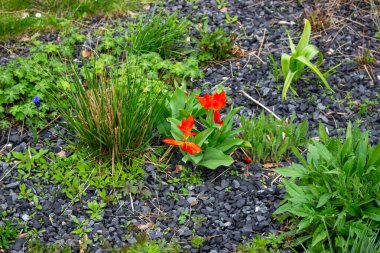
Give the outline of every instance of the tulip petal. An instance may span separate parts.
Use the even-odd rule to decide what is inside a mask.
[[[162,142],[163,142],[170,145],[175,146],[181,146],[185,143],[184,142],[175,140],[176,139],[169,138],[165,138],[167,139],[163,139]]]
[[[192,133],[191,131],[194,125],[194,119],[192,115],[190,115],[187,120],[183,119],[180,126],[179,124],[177,127],[182,131],[184,135],[184,139],[186,140],[189,136],[195,136],[196,134],[197,133]]]
[[[195,153],[200,153],[201,151],[200,145],[199,147],[196,143],[190,142],[185,142],[181,147],[182,150],[189,153],[191,155]]]

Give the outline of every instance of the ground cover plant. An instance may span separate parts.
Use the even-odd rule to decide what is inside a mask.
[[[340,251],[351,247],[354,242],[350,236],[351,233],[359,237],[367,235],[371,237],[375,236],[380,227],[380,206],[378,201],[379,197],[380,177],[380,145],[370,146],[368,132],[362,133],[356,125],[352,130],[350,123],[347,128],[345,140],[343,142],[338,138],[332,138],[327,135],[322,125],[319,128],[319,136],[323,144],[317,140],[308,145],[308,152],[306,160],[297,150],[293,149],[301,164],[294,164],[289,168],[277,169],[276,173],[292,178],[283,182],[288,193],[282,206],[274,214],[280,214],[286,212],[299,218],[295,220],[298,228],[296,233],[304,236],[298,239],[308,246],[307,248],[316,252],[324,250],[330,250],[330,252]]]
[[[135,2],[139,8],[126,8],[133,4],[128,1],[50,1],[38,1],[38,8],[33,7],[37,1],[13,1],[0,6],[12,12],[3,13],[1,20],[17,16],[18,26],[8,29],[14,19],[10,18],[1,28],[7,29],[0,45],[0,229],[0,252],[248,252],[379,252],[378,201],[378,163],[377,154],[380,138],[380,95],[376,22],[377,5],[373,0],[325,1],[318,3],[307,1],[258,1],[228,0]],[[283,100],[284,85],[278,83],[282,70],[281,54],[287,51],[287,41],[291,43],[289,69],[299,81],[291,80],[290,85],[298,94]],[[320,90],[326,86],[321,78],[313,79],[314,70],[297,59],[301,54],[318,68],[334,92]],[[323,53],[323,71],[316,58]],[[350,121],[362,129],[346,127]],[[26,24],[29,32],[14,36],[24,30]]]

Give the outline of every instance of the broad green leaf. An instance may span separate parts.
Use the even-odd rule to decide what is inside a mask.
[[[299,56],[295,59],[301,62],[311,69],[322,81],[326,87],[328,89],[332,91],[333,91],[322,73],[320,72],[318,68],[305,57],[301,55],[302,56]]]
[[[277,214],[275,215],[287,212],[289,212],[290,209],[292,209],[292,207],[290,203],[287,203],[283,204],[278,208],[276,210],[273,214]]]
[[[319,123],[318,130],[319,138],[327,145],[330,139],[330,138],[325,129],[324,125],[320,122]]]
[[[304,193],[302,189],[294,183],[290,181],[286,180],[282,182],[284,185],[288,194],[292,197],[300,197],[300,198],[304,196]]]
[[[198,165],[206,167],[210,169],[215,169],[220,166],[230,166],[234,161],[231,157],[225,154],[219,150],[211,147],[209,147],[205,152],[202,160]]]
[[[303,50],[309,43],[309,41],[311,33],[311,26],[310,22],[306,19],[304,19],[304,23],[305,23],[303,32],[302,33],[301,37],[296,49],[297,54],[300,54]]]
[[[289,32],[287,32],[288,37],[289,41],[289,45],[291,49],[291,53],[294,54],[296,53],[296,49],[294,45],[293,41]]]
[[[314,146],[313,151],[314,152],[318,153],[325,161],[331,161],[334,157],[329,151],[326,147],[326,146],[318,142],[314,142]],[[312,152],[311,149],[310,152]]]
[[[171,126],[171,133],[173,138],[177,140],[179,140],[183,139],[183,134],[181,130],[177,126],[181,124],[181,121],[177,119],[173,118],[168,118],[167,120],[170,122]]]
[[[321,207],[326,204],[329,199],[331,198],[332,194],[330,193],[326,193],[322,195],[319,199],[317,206],[317,208]]]
[[[175,116],[179,114],[179,109],[181,109],[185,107],[185,105],[187,98],[186,93],[184,92],[180,89],[176,89],[173,94],[173,95],[170,100],[169,107],[170,105],[172,115]]]
[[[286,76],[283,89],[282,94],[282,100],[285,100],[286,99],[286,95],[288,90],[290,86],[294,76],[296,73],[297,72],[293,72],[289,71]]]
[[[317,47],[313,45],[307,45],[300,54],[301,55],[305,56],[305,57],[311,61],[315,56],[319,54],[319,51]],[[323,57],[322,55],[322,59],[323,61]]]
[[[364,208],[363,213],[365,216],[375,221],[380,221],[380,208],[378,207],[370,206],[368,206]]]
[[[306,218],[305,218],[299,222],[298,226],[297,224],[298,230],[299,231],[301,231],[305,229],[311,225],[313,221],[313,218],[308,217]]]
[[[367,153],[368,141],[366,142],[362,140],[361,140],[357,148],[357,171],[359,176],[362,176],[364,172],[365,164],[366,166],[367,157]]]
[[[307,175],[308,170],[306,169],[302,166],[298,164],[292,164],[292,166],[291,167],[279,168],[272,170],[275,172],[283,176],[288,177],[294,178],[301,177],[301,178]]]
[[[281,67],[283,76],[285,79],[290,71],[290,66],[291,56],[287,54],[282,54],[281,59]]]
[[[214,128],[207,128],[207,129],[199,133],[195,136],[194,141],[196,143],[200,146],[204,145],[203,144],[207,139],[213,132],[216,129]]]
[[[196,164],[200,164],[199,163],[202,159],[203,158],[203,154],[201,153],[199,154],[192,154],[194,155],[187,154],[183,156],[182,161],[185,162],[190,161]]]
[[[328,235],[328,234],[323,225],[321,223],[315,231],[314,230],[312,241],[312,247],[316,246],[318,243],[326,239]]]
[[[224,140],[222,143],[214,147],[217,149],[223,152],[224,153],[229,153],[235,148],[241,146],[244,141],[245,140],[235,138],[231,138]]]
[[[369,153],[369,158],[367,162],[368,167],[369,166],[372,166],[376,164],[380,164],[380,143],[378,143],[376,147],[372,149],[371,150]]]

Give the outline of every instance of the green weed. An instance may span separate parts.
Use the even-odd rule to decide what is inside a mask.
[[[0,227],[0,249],[6,249],[8,248],[10,243],[14,241],[17,237],[19,233],[19,228],[17,224],[16,225],[12,222],[9,220],[5,220]]]
[[[227,34],[223,27],[219,27],[214,31],[209,31],[208,21],[205,21],[201,29],[200,34],[200,40],[198,41],[199,47],[199,53],[198,58],[200,61],[204,61],[223,60],[231,56],[231,51],[234,45],[236,39],[234,35],[227,35]]]

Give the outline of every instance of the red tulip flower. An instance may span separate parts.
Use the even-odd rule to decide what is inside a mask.
[[[163,139],[163,142],[170,145],[175,146],[179,146],[183,151],[188,153],[191,155],[195,153],[200,153],[201,149],[196,143],[192,142],[188,142],[187,139],[191,136],[195,136],[196,134],[195,132],[191,132],[192,129],[194,125],[194,119],[192,115],[190,115],[187,120],[183,119],[180,126],[179,124],[178,127],[183,133],[184,135],[184,141],[178,141],[174,139],[170,138]]]
[[[196,96],[202,106],[206,109],[210,109],[214,111],[213,118],[214,118],[214,122],[220,125],[221,126],[223,125],[223,121],[220,118],[220,112],[219,112],[225,105],[227,101],[226,95],[227,94],[223,91],[219,93],[215,93],[211,95],[207,94],[203,97],[198,96],[197,94]]]

